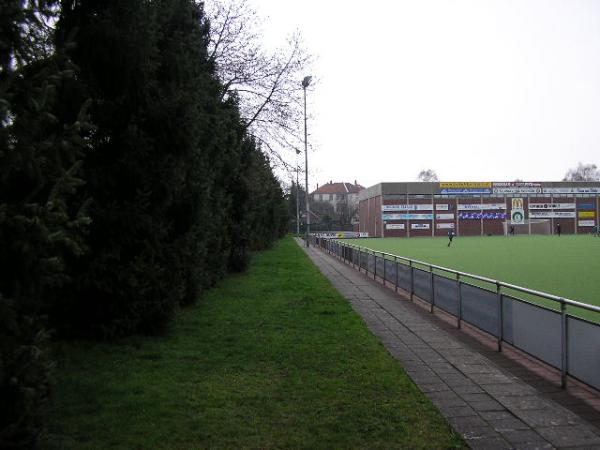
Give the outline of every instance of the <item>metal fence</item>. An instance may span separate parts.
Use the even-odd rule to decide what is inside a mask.
[[[567,313],[567,306],[580,308],[600,314],[600,307],[594,306],[503,282],[383,252],[375,251],[337,240],[320,238],[312,236],[313,243],[361,271],[371,274],[374,279],[380,278],[384,284],[390,284],[396,289],[400,289],[429,303],[431,311],[436,307],[456,317],[458,328],[465,322],[497,338],[498,351],[502,350],[502,343],[506,342],[515,347],[561,371],[561,384],[565,388],[567,375],[600,390],[600,324]],[[557,310],[545,307],[528,300],[516,297],[520,292],[533,299],[544,299],[556,302]]]

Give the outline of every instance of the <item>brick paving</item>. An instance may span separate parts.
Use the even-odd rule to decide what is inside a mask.
[[[459,331],[448,316],[440,313],[432,314],[416,301],[410,301],[404,293],[397,293],[334,257],[314,247],[307,248],[299,241],[311,259],[360,315],[372,333],[378,336],[391,355],[399,361],[413,381],[437,407],[456,431],[461,434],[472,449],[600,449],[600,393],[571,380],[566,391],[560,388],[560,378],[556,371],[507,346],[500,352],[495,351],[496,340],[469,326],[463,326]]]

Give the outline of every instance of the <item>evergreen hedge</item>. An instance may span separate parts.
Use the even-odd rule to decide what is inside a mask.
[[[0,316],[0,448],[31,448],[43,429],[44,406],[49,394],[52,363],[45,349],[49,329],[59,337],[112,338],[129,334],[161,332],[179,307],[193,302],[228,271],[245,269],[250,251],[265,248],[286,231],[287,212],[281,187],[257,142],[247,134],[235,98],[222,101],[223,89],[207,56],[209,24],[200,5],[191,0],[90,0],[29,2],[8,0],[0,11]],[[54,30],[46,27],[56,17]]]

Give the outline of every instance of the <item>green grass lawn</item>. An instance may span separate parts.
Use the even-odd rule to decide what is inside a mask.
[[[180,313],[165,337],[131,338],[118,343],[61,343],[56,349],[60,359],[55,394],[50,413],[51,421],[44,448],[88,449],[311,448],[395,448],[428,449],[463,448],[464,444],[430,402],[412,383],[398,363],[391,357],[344,300],[291,239],[287,238],[277,243],[274,249],[255,256],[248,273],[229,277],[206,295],[199,304]]]
[[[494,279],[596,305],[600,305],[600,238],[587,235],[564,235],[560,237],[554,236],[527,236],[455,237],[450,248],[447,247],[448,239],[439,237],[433,238],[401,238],[367,239],[347,242],[370,248]],[[599,314],[583,314],[590,319],[600,320]]]

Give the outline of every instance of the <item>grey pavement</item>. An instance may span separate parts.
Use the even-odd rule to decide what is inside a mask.
[[[464,333],[402,296],[374,281],[366,275],[315,247],[306,248],[298,241],[321,271],[350,303],[374,335],[378,336],[391,355],[398,360],[412,380],[436,406],[456,431],[462,435],[472,449],[600,449],[600,431],[590,419],[600,419],[597,411],[588,411],[584,403],[553,385],[518,367],[500,353],[491,350]]]

